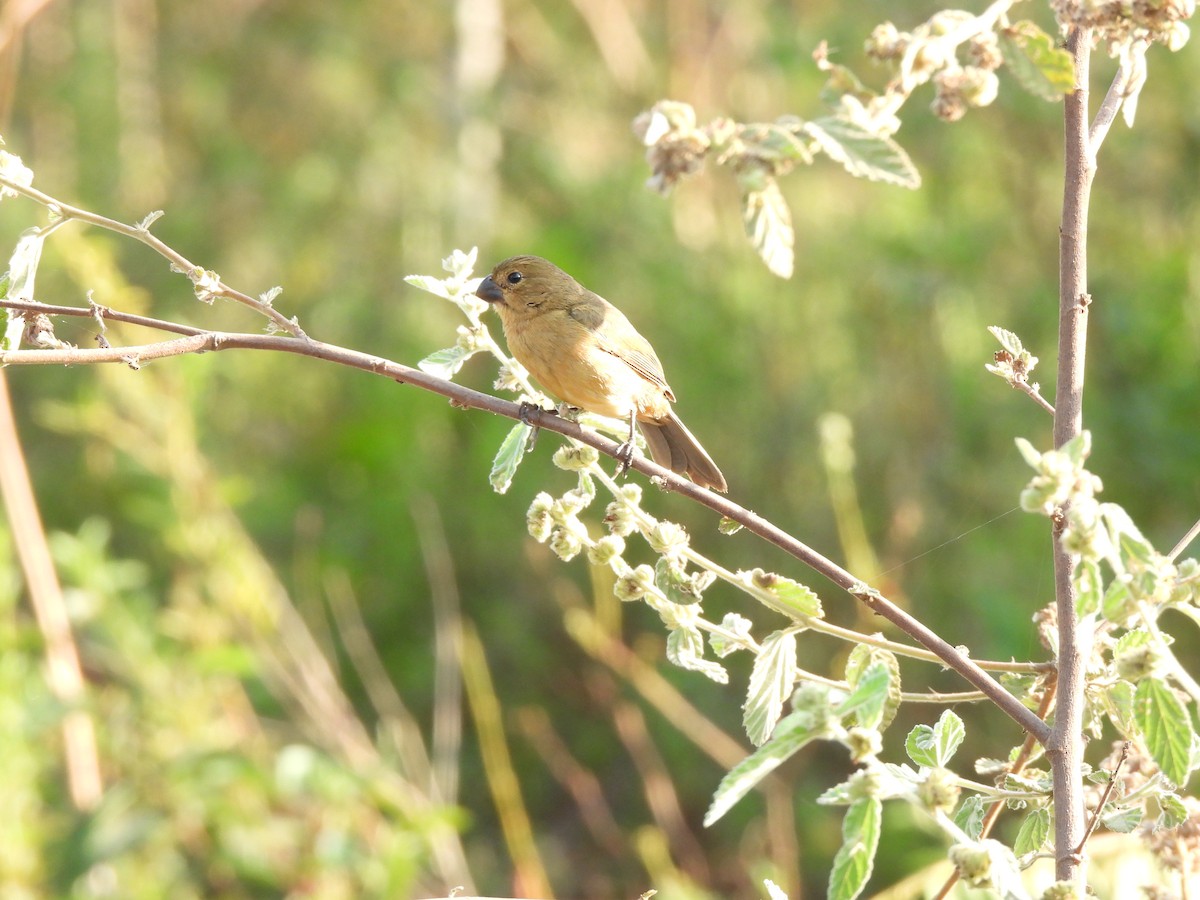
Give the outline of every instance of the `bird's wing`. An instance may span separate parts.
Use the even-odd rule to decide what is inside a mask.
[[[594,334],[599,348],[623,361],[648,382],[663,390],[668,399],[674,401],[674,396],[665,378],[661,364],[652,347],[634,328],[620,311],[597,295],[593,295],[570,307],[568,314]]]

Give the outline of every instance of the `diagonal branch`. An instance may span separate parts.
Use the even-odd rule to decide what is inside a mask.
[[[447,397],[454,406],[484,410],[548,430],[588,445],[613,458],[618,458],[618,443],[550,411],[533,408],[476,391],[422,371],[379,357],[311,339],[299,340],[285,336],[214,332],[199,332],[152,344],[114,348],[65,348],[0,352],[0,365],[65,365],[99,363],[122,363],[136,367],[145,362],[180,355],[236,349],[276,350],[321,359],[411,384]],[[925,647],[985,695],[1039,742],[1046,743],[1050,728],[977,663],[878,592],[829,559],[755,513],[660,466],[645,457],[636,456],[631,467],[650,478],[662,488],[679,493],[735,521],[835,583]],[[43,312],[45,304],[0,300],[0,307]],[[61,314],[94,316],[93,309],[54,307]],[[140,317],[139,325],[158,322]],[[180,325],[164,329],[180,331]],[[116,319],[111,309],[106,316]]]

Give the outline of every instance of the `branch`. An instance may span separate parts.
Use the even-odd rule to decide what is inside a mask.
[[[227,285],[214,273],[194,264],[181,254],[150,233],[149,225],[157,215],[153,214],[138,225],[129,225],[65,203],[38,190],[0,175],[0,185],[6,190],[23,196],[40,204],[60,219],[75,219],[132,238],[152,248],[170,262],[173,270],[188,276],[196,287],[198,297],[203,293],[206,298],[221,297],[233,300],[251,308],[268,318],[277,328],[297,338],[307,337],[297,321],[288,318],[276,310],[268,300],[252,297]]]
[[[1090,156],[1092,165],[1095,165],[1098,152],[1119,112],[1126,95],[1130,76],[1129,66],[1122,62],[1117,71],[1105,97],[1098,110],[1089,131]]]
[[[236,349],[273,350],[317,358],[380,375],[445,396],[457,407],[480,409],[559,434],[592,447],[616,460],[620,444],[554,413],[478,392],[444,379],[386,359],[307,338],[208,331],[150,344],[117,348],[67,348],[0,352],[0,365],[66,365],[100,363],[122,363],[136,367],[147,361],[188,354]],[[760,516],[660,466],[643,456],[636,456],[631,466],[664,489],[676,492],[727,517],[781,549],[862,601],[874,612],[890,621],[963,677],[1013,719],[1023,729],[1044,744],[1050,733],[1047,725],[967,655],[846,570]],[[0,307],[44,312],[45,304],[0,299]],[[94,316],[93,309],[54,307],[61,315]],[[173,325],[165,330],[179,331],[187,327]],[[138,324],[149,324],[158,321],[141,318]],[[106,315],[116,318],[110,309]]]
[[[1064,191],[1060,231],[1059,354],[1055,402],[1054,445],[1059,448],[1081,433],[1087,325],[1091,299],[1087,292],[1087,217],[1095,164],[1089,141],[1087,122],[1091,29],[1075,27],[1068,35],[1067,48],[1075,64],[1075,89],[1064,98]],[[1089,640],[1085,635],[1077,611],[1074,560],[1060,541],[1062,517],[1055,515],[1052,535],[1058,639],[1058,692],[1053,730],[1046,748],[1053,778],[1056,863],[1056,880],[1082,885],[1084,865],[1074,849],[1080,846],[1085,827],[1082,789],[1084,682]]]

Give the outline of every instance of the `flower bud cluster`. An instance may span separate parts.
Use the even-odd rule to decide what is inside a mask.
[[[1111,54],[1116,47],[1136,41],[1161,42],[1173,51],[1180,49],[1188,40],[1190,32],[1185,22],[1195,14],[1196,0],[1053,0],[1052,5],[1057,19],[1063,26],[1088,28],[1109,45]]]
[[[710,139],[697,125],[694,109],[687,103],[663,100],[634,119],[633,126],[634,132],[647,148],[646,157],[653,173],[647,185],[661,194],[667,194],[675,183],[700,169],[710,145]]]

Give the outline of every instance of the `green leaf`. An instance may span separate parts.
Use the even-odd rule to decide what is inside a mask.
[[[1192,748],[1196,740],[1196,735],[1187,709],[1174,692],[1161,680],[1149,676],[1137,685],[1134,702],[1135,719],[1144,736],[1151,755],[1165,776],[1176,785],[1185,784],[1192,765]]]
[[[882,720],[884,708],[888,701],[891,676],[888,666],[882,662],[877,662],[868,667],[858,679],[850,694],[837,708],[838,715],[843,716],[854,715],[859,724],[867,728],[877,728]]]
[[[753,190],[744,188],[742,199],[744,226],[748,237],[770,272],[782,278],[790,278],[794,268],[794,244],[795,236],[789,209],[775,179],[764,174],[759,180],[762,186]]]
[[[814,727],[815,718],[810,711],[802,710],[790,714],[781,720],[772,738],[744,760],[736,765],[722,778],[703,821],[705,827],[712,825],[764,778],[807,744],[824,735],[824,728]]]
[[[1007,66],[1021,86],[1037,97],[1052,102],[1058,101],[1075,89],[1075,78],[1072,58],[1066,50],[1055,45],[1054,39],[1031,21],[1023,20],[1000,32],[999,36],[1002,52]]]
[[[979,794],[970,794],[963,800],[953,818],[954,823],[973,840],[978,840],[982,833],[984,810],[982,798]]]
[[[823,617],[823,611],[819,597],[808,587],[788,578],[756,568],[750,571],[741,571],[737,574],[745,582],[753,587],[770,592],[779,603],[772,604],[773,608],[799,619]]]
[[[1024,352],[1024,348],[1022,342],[1016,334],[999,326],[988,326],[987,330],[996,338],[1003,348],[1009,352],[1013,357],[1020,357]]]
[[[503,494],[509,489],[517,468],[525,453],[528,443],[529,436],[532,430],[530,426],[522,422],[518,422],[505,437],[495,457],[489,479],[495,492]]]
[[[1190,818],[1188,807],[1176,793],[1166,792],[1157,797],[1160,813],[1156,821],[1156,829],[1174,829]]]
[[[906,152],[892,138],[879,136],[846,119],[834,117],[826,117],[805,123],[804,130],[831,159],[839,163],[853,176],[913,189],[919,188],[921,181],[920,175]]]
[[[671,630],[668,635],[666,650],[667,657],[670,662],[686,670],[698,672],[720,684],[728,684],[728,673],[721,664],[704,659],[704,639],[700,631],[692,626],[678,626]]]
[[[464,362],[478,351],[474,350],[467,350],[458,346],[453,346],[433,353],[418,362],[418,368],[427,373],[449,380],[460,370]]]
[[[750,678],[743,720],[748,737],[755,746],[763,744],[770,736],[782,713],[783,705],[794,689],[797,674],[796,651],[796,636],[793,629],[774,632],[763,640],[760,651],[756,657]]]
[[[891,651],[859,643],[850,653],[845,670],[845,678],[852,688],[857,686],[863,673],[874,663],[880,663],[887,668],[890,676],[887,691],[887,696],[879,722],[872,725],[865,722],[859,716],[859,723],[869,727],[876,727],[881,731],[885,730],[894,719],[901,703],[901,677],[898,660]]]
[[[1143,809],[1139,804],[1127,808],[1117,809],[1103,816],[1101,820],[1106,829],[1117,833],[1128,834],[1139,826],[1143,818]]]
[[[906,739],[906,751],[912,760],[920,766],[937,767],[945,767],[961,744],[965,736],[965,728],[961,719],[952,710],[946,709],[934,726],[918,725],[912,729]]]
[[[1108,686],[1102,697],[1105,710],[1111,722],[1124,738],[1132,738],[1138,729],[1134,713],[1134,687],[1129,681],[1119,680]]]
[[[1045,807],[1032,810],[1022,822],[1013,846],[1014,853],[1018,856],[1022,856],[1040,851],[1045,845],[1050,832],[1051,820],[1049,811]]]
[[[698,602],[701,598],[695,591],[694,584],[684,571],[682,562],[663,556],[658,559],[655,565],[655,584],[663,593],[670,602],[682,605],[690,605]]]
[[[842,825],[843,842],[835,857],[830,875],[828,897],[834,900],[852,900],[862,892],[872,872],[880,834],[882,803],[875,797],[865,797],[855,801],[848,809]]]

